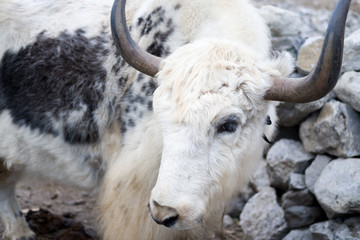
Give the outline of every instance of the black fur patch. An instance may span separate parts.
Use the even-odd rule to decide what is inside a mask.
[[[157,86],[153,79],[142,74],[139,74],[136,81],[132,84],[128,90],[127,90],[122,98],[122,106],[123,112],[121,118],[121,129],[123,133],[132,128],[136,127],[136,120],[143,117],[146,112],[152,112],[152,103],[153,93]]]
[[[142,82],[143,78],[144,80],[144,75],[143,74],[139,74],[138,79],[137,77],[137,82]]]
[[[143,36],[149,34],[152,29],[156,27],[164,21],[165,10],[161,7],[159,7],[154,10],[147,16],[143,18],[144,17],[140,17],[138,20],[137,25],[142,28],[140,28],[140,32],[141,36]]]
[[[159,57],[168,55],[169,54],[169,50],[166,48],[164,44],[172,33],[174,32],[174,29],[171,18],[167,23],[168,30],[164,32],[160,31],[156,32],[154,36],[153,43],[146,49],[147,51],[148,52]]]
[[[152,104],[153,94],[157,86],[153,79],[143,74],[138,74],[135,80],[123,96],[121,102],[122,114],[120,119],[122,132],[124,133],[137,125],[137,121],[145,116],[148,112],[152,112],[153,110]],[[151,44],[147,46],[143,46],[149,53],[161,57],[166,57],[170,52],[169,46],[166,43],[176,28],[172,20],[166,13],[165,9],[163,7],[159,7],[137,19],[137,23],[133,26],[132,31],[140,33],[140,41],[145,38]],[[176,10],[181,7],[174,6]]]
[[[94,112],[98,107],[99,102],[103,100],[103,95],[107,73],[103,66],[104,57],[109,54],[109,50],[105,46],[107,39],[103,36],[87,38],[84,30],[80,29],[73,33],[63,32],[56,38],[48,38],[45,31],[39,34],[35,42],[22,48],[16,53],[7,51],[2,58],[0,68],[0,104],[4,101],[5,109],[9,109],[14,122],[19,125],[28,126],[32,129],[37,129],[44,133],[56,135],[63,133],[65,141],[73,143],[89,143],[97,141],[99,136],[98,127],[94,117]],[[74,111],[82,112],[81,118],[74,121],[66,121]],[[53,120],[63,123],[61,130],[54,126]]]
[[[119,49],[118,50],[114,43],[113,42],[113,47],[115,50],[116,63],[113,66],[111,71],[116,74],[119,74],[120,70],[126,65],[126,63],[121,57]]]
[[[150,100],[147,104],[149,105],[147,106],[149,111],[153,111],[153,104],[152,106],[153,102],[151,101]]]
[[[122,90],[124,88],[128,80],[128,76],[122,76],[119,78],[119,83],[118,81],[119,84],[119,86]]]

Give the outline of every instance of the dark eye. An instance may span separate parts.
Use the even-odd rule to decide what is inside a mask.
[[[230,120],[232,121],[228,121],[220,125],[217,129],[217,133],[224,133],[222,132],[232,133],[236,131],[238,126],[238,123],[236,121]]]

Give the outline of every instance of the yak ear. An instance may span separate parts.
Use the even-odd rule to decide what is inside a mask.
[[[295,61],[294,57],[289,53],[285,51],[281,51],[283,52],[276,52],[273,54],[274,56],[269,62],[268,68],[273,70],[270,72],[270,76],[274,78],[274,77],[278,77],[282,78],[287,77],[294,71]]]

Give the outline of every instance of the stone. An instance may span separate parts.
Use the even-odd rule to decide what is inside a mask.
[[[246,202],[254,195],[255,195],[256,192],[254,190],[250,185],[249,183],[246,187],[241,189],[239,196],[242,200]]]
[[[327,156],[323,155],[318,155],[307,169],[306,168],[305,175],[305,183],[307,188],[313,193],[314,193],[314,188],[315,184],[324,168],[328,165],[331,160],[331,158]]]
[[[255,5],[259,7],[263,6],[267,4],[274,5],[297,13],[303,17],[303,21],[312,29],[311,32],[306,32],[304,37],[323,35],[328,25],[331,14],[331,12],[334,8],[338,0],[295,0],[291,1],[285,0],[256,0],[258,1],[253,1]],[[345,32],[345,36],[349,35],[353,32],[359,29],[360,21],[359,17],[360,7],[360,0],[352,0],[350,11],[347,18],[346,28]]]
[[[335,7],[338,1],[336,0],[315,0],[317,1],[311,0],[295,0],[291,1],[285,0],[272,0],[271,2],[272,4],[277,3],[278,3],[286,4],[286,6],[290,4],[294,5],[297,9],[301,6],[305,6],[314,9],[318,10],[322,9],[333,10]],[[351,4],[350,9],[353,11],[360,12],[360,1],[358,0],[353,0]]]
[[[281,205],[283,209],[288,208],[292,206],[310,206],[314,205],[315,201],[315,196],[307,189],[306,189],[298,191],[299,190],[291,190],[282,195],[281,200]]]
[[[337,85],[335,86],[334,91],[337,97],[342,101],[352,106],[356,111],[360,112],[360,73],[351,71],[352,72],[347,72],[342,75],[338,81]],[[360,56],[360,51],[359,53],[359,58]]]
[[[310,226],[309,230],[311,233],[313,239],[320,240],[335,240],[334,237],[337,228],[338,229],[340,225],[340,224],[333,220],[329,221],[327,221],[314,224]]]
[[[312,237],[310,231],[307,229],[304,229],[300,230],[293,230],[288,233],[282,240],[312,240]]]
[[[274,50],[281,51],[286,51],[290,53],[295,58],[293,59],[297,59],[300,48],[304,42],[305,40],[300,36],[289,36],[285,37],[272,37],[271,42],[272,40],[272,46]]]
[[[292,189],[301,190],[306,188],[305,181],[305,175],[303,174],[296,173],[292,173],[290,174],[289,185],[289,189]]]
[[[223,222],[223,226],[226,227],[227,227],[234,224],[234,220],[228,215],[224,215]]]
[[[298,71],[299,72],[303,74],[308,74],[313,70],[317,63],[321,52],[324,39],[323,37],[309,37],[300,48],[298,58],[296,62],[296,67]]]
[[[283,209],[279,206],[276,200],[276,194],[274,188],[267,187],[262,190],[258,193],[253,196],[247,203],[244,208],[240,216],[240,224],[245,234],[253,239],[262,240],[276,239],[280,239],[285,236],[287,228],[286,222],[284,218],[284,213]]]
[[[304,173],[306,168],[307,168],[313,159],[313,155],[307,152],[304,148],[300,142],[293,140],[285,139],[281,139],[272,146],[269,151],[267,155],[267,169],[270,179],[271,185],[282,189],[287,191],[289,184],[290,173]]]
[[[315,185],[314,191],[317,199],[329,218],[332,218],[338,216],[353,214],[360,214],[360,159],[350,158],[352,159],[340,159],[334,160],[328,164],[322,172],[318,180]]]
[[[248,185],[243,189],[242,189],[240,193],[236,196],[231,199],[227,205],[225,213],[226,214],[234,218],[238,218],[245,205],[245,203],[256,193],[250,185]]]
[[[360,69],[360,30],[357,30],[344,40],[344,45],[343,62],[342,66],[342,70],[343,72],[352,71],[359,71]]]
[[[277,37],[282,36],[298,36],[305,32],[309,31],[310,27],[305,23],[304,18],[300,14],[280,8],[272,6],[266,5],[268,6],[264,6],[260,9],[260,13],[267,23],[271,31],[272,35]]]
[[[240,217],[239,216],[243,209],[245,205],[246,201],[245,201],[238,196],[233,198],[232,198],[227,205],[225,213],[230,216],[234,218]]]
[[[269,176],[267,172],[266,166],[266,162],[263,160],[261,160],[258,165],[257,168],[254,173],[250,182],[251,186],[255,189],[256,192],[258,192],[265,188],[270,186],[270,181]]]
[[[348,105],[335,100],[329,100],[323,107],[320,113],[314,113],[300,125],[299,135],[302,142],[306,150],[306,151],[319,154],[326,153],[334,156],[343,157],[351,157],[360,155],[360,114],[354,110]]]
[[[327,221],[314,224],[310,226],[309,230],[313,239],[320,240],[356,240],[360,239],[360,217],[356,217],[350,218],[344,221],[340,219],[332,220]]]
[[[335,231],[335,235],[334,239],[339,240],[356,240],[360,239],[360,226],[359,222],[352,228],[351,228],[345,225],[340,225],[336,232]],[[358,220],[360,220],[359,218]]]
[[[332,91],[331,93],[320,99],[312,102],[306,103],[280,103],[278,107],[277,106],[277,111],[279,119],[279,125],[283,126],[288,127],[294,126],[299,124],[308,116],[312,113],[316,111],[321,109],[324,105],[327,102],[335,97],[335,95]]]
[[[360,217],[355,217],[351,218],[345,219],[343,224],[341,225],[340,225],[335,234],[335,239],[343,240],[356,239],[360,239]]]
[[[314,207],[306,206],[292,206],[290,207],[285,209],[285,218],[287,222],[289,228],[293,229],[296,228],[300,228],[309,226],[315,222],[322,214],[322,211],[320,207],[312,206]]]

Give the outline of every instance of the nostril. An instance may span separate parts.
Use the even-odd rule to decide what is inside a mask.
[[[167,227],[171,227],[175,225],[179,217],[179,215],[177,215],[175,216],[169,217],[162,220],[159,220],[153,217],[153,219],[157,224],[166,226]]]
[[[157,201],[153,200],[152,201],[153,205],[156,207],[160,207],[160,205]]]
[[[171,227],[174,226],[178,219],[179,215],[175,215],[177,216],[173,216],[163,220],[161,224],[167,227]]]
[[[179,215],[176,209],[165,205],[163,205],[158,202],[154,200],[151,200],[149,205],[149,209],[151,216],[156,223],[168,227],[173,227],[176,223],[179,218]]]

